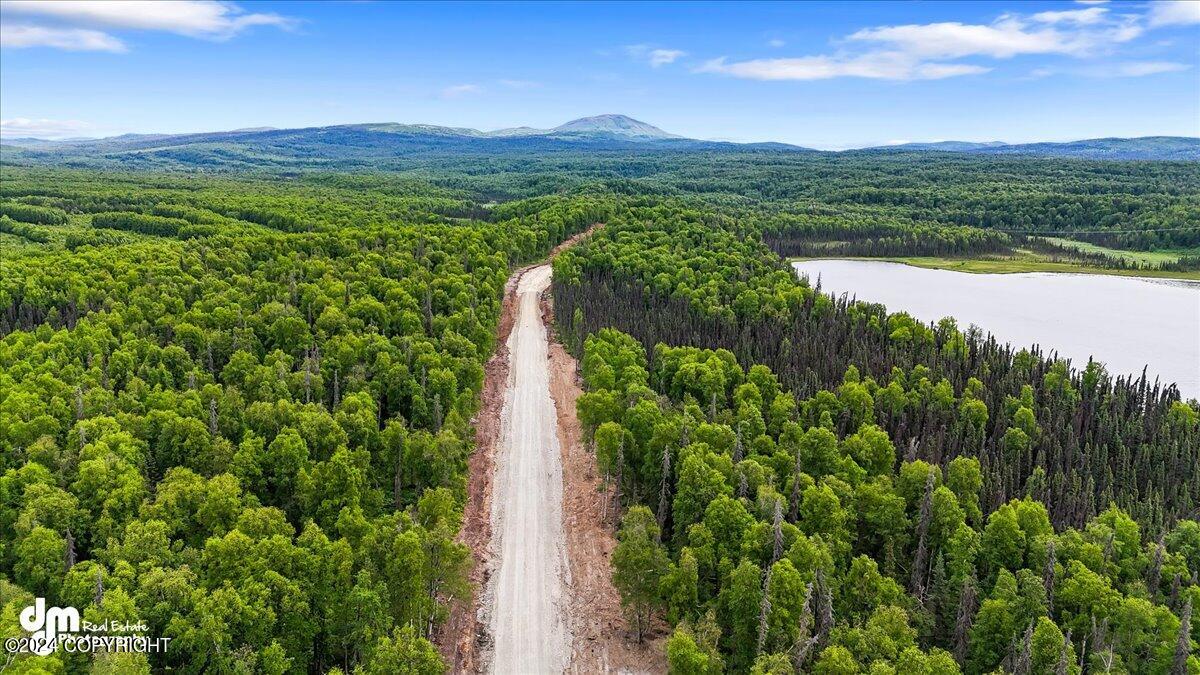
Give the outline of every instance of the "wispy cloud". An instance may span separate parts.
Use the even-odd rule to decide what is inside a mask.
[[[672,63],[687,53],[681,50],[665,49],[653,49],[649,54],[649,62],[652,67],[658,67]]]
[[[126,51],[126,43],[108,31],[156,31],[218,41],[227,40],[254,26],[269,26],[289,30],[299,26],[298,20],[273,13],[247,12],[235,3],[212,0],[179,0],[173,1],[141,0],[95,0],[88,2],[61,0],[2,0],[0,8],[7,16],[1,44],[6,47],[48,47],[71,50],[112,51]]]
[[[688,53],[677,49],[655,48],[648,45],[627,45],[624,50],[627,55],[636,60],[644,61],[654,68],[671,64]]]
[[[86,133],[92,129],[92,125],[84,121],[20,118],[0,119],[0,136],[15,137],[60,138],[75,136]]]
[[[1192,67],[1189,64],[1165,61],[1125,61],[1082,66],[1062,68],[1040,67],[1031,71],[1029,78],[1039,78],[1061,75],[1083,76],[1095,78],[1111,78],[1142,77],[1188,70]]]
[[[772,39],[767,42],[767,45],[772,48],[781,48],[788,44],[784,40],[776,38],[777,39]]]
[[[1085,25],[1091,25],[1103,21],[1108,10],[1103,7],[1090,7],[1086,9],[1055,11],[1045,11],[1032,15],[1033,20],[1044,23],[1055,24],[1059,23]]]
[[[443,88],[440,93],[442,98],[458,98],[469,95],[477,94],[482,92],[483,88],[477,84],[465,83]]]
[[[1,23],[0,28],[0,47],[13,48],[48,47],[71,51],[102,51],[118,53],[127,51],[126,45],[114,36],[96,30],[73,28],[61,28],[24,24]]]
[[[818,80],[846,77],[892,80],[931,80],[989,72],[990,68],[969,64],[923,62],[901,52],[873,52],[855,56],[818,56],[791,58],[759,59],[730,63],[724,58],[710,60],[698,68],[698,72],[718,73],[747,79],[768,80]]]
[[[1183,63],[1164,61],[1125,61],[1087,66],[1079,68],[1071,73],[1096,78],[1114,78],[1143,77],[1189,70],[1192,66]]]
[[[1025,54],[1056,54],[1074,56],[1085,56],[1138,37],[1143,31],[1142,27],[1130,19],[1122,18],[1097,24],[1083,24],[1061,18],[1069,12],[1046,12],[1049,16],[1025,18],[1014,15],[1003,15],[991,24],[965,24],[957,22],[887,26],[860,30],[848,37],[852,40],[880,43],[923,58],[958,58],[980,56],[1002,59]],[[1068,27],[1055,26],[1063,22],[1074,24]]]
[[[1140,62],[1128,62],[1116,64],[1112,71],[1116,76],[1125,77],[1137,77],[1172,72],[1178,72],[1187,70],[1191,67],[1184,63],[1156,61],[1142,61]]]
[[[1025,55],[1046,55],[1088,60],[1114,53],[1121,45],[1137,39],[1154,25],[1200,22],[1200,3],[1153,3],[1146,14],[1111,13],[1107,7],[1095,6],[1029,14],[1003,14],[990,23],[945,22],[876,26],[861,29],[836,42],[840,48],[832,53],[783,58],[731,59],[723,57],[707,61],[695,71],[759,80],[815,80],[846,77],[892,80],[932,80],[985,73],[993,68],[981,59],[1003,60]],[[1120,76],[1135,76],[1177,70],[1180,65],[1163,62],[1133,62],[1115,69]],[[1184,4],[1191,5],[1185,10],[1177,6]]]
[[[1156,0],[1149,5],[1148,20],[1151,27],[1200,24],[1200,3],[1192,0]]]

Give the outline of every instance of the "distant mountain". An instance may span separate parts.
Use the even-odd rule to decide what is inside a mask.
[[[1135,138],[1104,138],[1055,143],[1051,142],[1020,144],[1010,144],[999,142],[980,143],[953,141],[926,143],[912,143],[874,148],[868,150],[889,151],[936,151],[999,155],[1027,155],[1090,159],[1135,160],[1180,160],[1193,161],[1200,160],[1200,138],[1190,137],[1156,136]]]
[[[1200,160],[1200,138],[1190,137],[1154,136],[1135,138],[1100,138],[1058,143],[1039,143],[1007,145],[980,150],[990,154],[1027,154],[1094,159],[1149,160]]]
[[[535,136],[552,137],[576,137],[609,138],[639,141],[649,140],[680,139],[684,138],[668,133],[654,126],[623,115],[607,114],[576,119],[550,129],[540,129],[529,127],[506,128],[494,131],[481,131],[474,129],[418,124],[379,124],[349,125],[375,131],[395,133],[425,134],[445,136],[460,136],[474,138],[506,138]]]
[[[816,152],[783,144],[739,144],[683,138],[624,115],[602,115],[574,120],[550,129],[520,127],[490,131],[422,124],[370,123],[294,129],[261,128],[190,134],[128,134],[108,138],[73,141],[48,141],[24,138],[3,138],[4,159],[11,162],[139,169],[178,168],[213,170],[270,170],[291,169],[386,170],[426,158],[525,155],[532,153],[622,152],[697,151],[739,151]]]
[[[321,169],[334,170],[393,170],[436,158],[462,158],[471,163],[480,157],[525,156],[532,154],[593,152],[598,153],[711,152],[810,153],[817,151],[781,143],[735,143],[684,138],[624,115],[607,114],[573,120],[549,129],[518,127],[490,131],[422,124],[371,123],[292,129],[257,128],[190,134],[128,134],[107,138],[48,141],[34,138],[2,138],[4,162],[138,169],[265,170]],[[1010,145],[998,142],[982,143],[952,141],[909,144],[849,151],[858,154],[949,152],[977,155],[1014,155],[1124,160],[1200,160],[1200,138],[1148,137],[1127,139],[1112,138],[1053,143]]]
[[[654,126],[623,115],[615,114],[606,114],[573,120],[558,126],[549,131],[555,134],[591,134],[610,135],[634,139],[677,139],[681,137],[666,132]]]

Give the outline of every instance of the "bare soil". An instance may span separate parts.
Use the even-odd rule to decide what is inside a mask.
[[[500,434],[503,403],[509,372],[508,342],[517,314],[516,288],[521,277],[529,268],[522,268],[512,275],[506,285],[497,334],[497,350],[486,364],[481,408],[473,421],[476,429],[475,450],[468,462],[468,497],[464,512],[464,522],[456,540],[471,548],[473,561],[470,576],[472,592],[470,597],[457,599],[451,604],[449,617],[435,639],[444,661],[453,673],[480,672],[479,654],[487,650],[489,635],[479,620],[480,596],[490,577],[489,543],[491,539],[491,499],[495,449]]]
[[[613,525],[605,520],[605,504],[612,504],[612,488],[603,486],[594,455],[584,443],[582,428],[576,414],[576,402],[582,392],[577,363],[553,334],[554,318],[552,303],[547,292],[542,299],[542,319],[551,332],[550,353],[550,388],[557,412],[559,444],[563,463],[563,515],[571,582],[568,595],[569,620],[573,641],[569,673],[619,672],[624,673],[666,673],[667,666],[662,635],[652,635],[639,645],[620,606],[620,596],[612,583],[611,554],[616,545]]]

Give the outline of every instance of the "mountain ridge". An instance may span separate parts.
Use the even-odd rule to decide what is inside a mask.
[[[744,143],[699,140],[672,134],[642,121],[621,114],[604,114],[574,119],[547,130],[523,126],[486,131],[464,127],[378,122],[284,129],[266,127],[179,134],[125,134],[104,138],[48,140],[27,137],[2,139],[7,158],[44,163],[90,162],[97,156],[125,163],[167,156],[172,163],[201,166],[226,164],[230,157],[249,164],[324,160],[337,161],[348,158],[362,165],[428,152],[479,154],[536,151],[566,151],[583,148],[593,150],[819,152],[808,148],[777,142]],[[853,153],[940,153],[1041,156],[1087,159],[1200,161],[1200,137],[1151,136],[1135,138],[1101,138],[1062,142],[1023,143],[944,141],[910,143],[839,151]]]
[[[948,141],[906,143],[897,145],[876,146],[862,149],[875,151],[942,152],[999,155],[1030,155],[1079,158],[1084,159],[1119,159],[1200,160],[1200,137],[1168,136],[1144,136],[1140,137],[1107,137],[1055,142],[1007,143],[998,141],[982,142]]]

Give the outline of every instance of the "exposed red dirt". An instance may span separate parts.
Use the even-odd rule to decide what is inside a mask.
[[[543,321],[551,329],[550,354],[550,390],[555,403],[563,465],[563,517],[571,575],[570,592],[570,622],[573,646],[569,673],[629,672],[665,673],[667,669],[662,636],[654,636],[639,645],[631,632],[620,604],[620,596],[612,584],[611,555],[616,543],[612,525],[604,520],[605,504],[612,502],[612,489],[602,485],[594,455],[584,444],[582,428],[576,414],[576,401],[582,393],[576,360],[568,353],[553,333],[553,308],[548,292],[542,299]]]
[[[552,259],[562,251],[574,245],[580,241],[590,236],[597,230],[603,227],[604,223],[595,223],[583,231],[579,232],[560,243],[551,250],[548,258]]]
[[[497,349],[486,365],[481,407],[474,420],[476,432],[475,449],[468,463],[468,496],[464,511],[464,521],[456,541],[468,546],[473,554],[470,578],[472,589],[471,597],[457,599],[451,604],[449,617],[435,639],[444,661],[453,673],[477,672],[481,666],[478,662],[480,639],[486,639],[486,631],[478,620],[480,593],[486,586],[491,567],[488,560],[488,545],[491,538],[491,499],[495,446],[499,437],[503,402],[509,367],[507,342],[516,316],[516,287],[521,275],[529,268],[522,268],[512,275],[506,285],[497,334]]]

